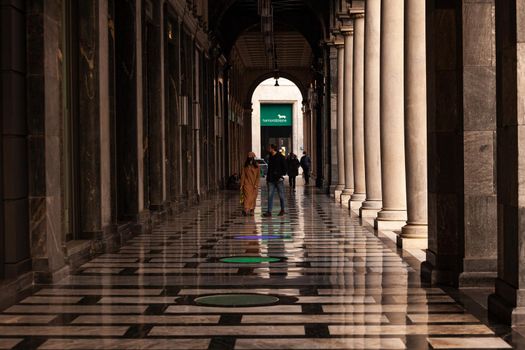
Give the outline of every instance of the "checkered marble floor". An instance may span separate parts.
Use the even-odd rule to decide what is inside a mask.
[[[171,217],[149,234],[137,236],[116,252],[98,256],[58,284],[46,286],[0,313],[0,349],[280,349],[504,349],[512,347],[440,288],[424,288],[419,281],[418,266],[401,257],[398,251],[333,203],[331,199],[311,188],[300,187],[295,194],[287,192],[289,208],[285,217],[262,218],[260,202],[254,217],[241,217],[237,193],[221,193],[179,215]],[[199,304],[196,299],[203,296],[236,294],[276,296],[279,301],[266,305],[240,306],[214,306]],[[223,263],[221,258],[238,256],[275,257],[280,261],[259,263]]]

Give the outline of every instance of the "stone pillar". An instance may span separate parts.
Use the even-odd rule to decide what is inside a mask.
[[[155,2],[153,6],[152,20],[143,20],[143,25],[146,27],[144,31],[146,40],[143,42],[144,56],[146,61],[144,65],[145,67],[146,89],[143,93],[147,94],[146,100],[148,101],[147,106],[144,107],[145,118],[148,118],[147,143],[147,149],[145,152],[148,156],[148,162],[147,176],[148,180],[145,185],[149,187],[149,198],[147,198],[150,211],[162,212],[166,203],[165,188],[165,177],[164,166],[165,162],[164,133],[165,126],[164,122],[163,89],[163,59],[162,38],[164,34],[161,29],[163,20],[161,15],[162,11],[160,4]]]
[[[192,73],[194,77],[193,106],[193,115],[191,116],[193,120],[192,126],[194,135],[194,154],[195,174],[194,178],[195,182],[195,190],[198,199],[202,192],[201,173],[201,121],[202,115],[201,110],[202,102],[200,99],[200,89],[202,89],[201,82],[201,63],[200,56],[201,54],[198,48],[194,47],[192,52],[193,58],[193,62]],[[240,126],[238,125],[239,121],[243,116],[238,107],[236,113],[237,119],[236,123],[237,129],[237,142],[235,150],[240,154],[242,141],[241,140]],[[240,169],[239,165],[237,168]]]
[[[427,123],[426,36],[426,2],[418,0],[405,0],[405,136],[407,215],[408,219],[397,241],[398,245],[405,248],[427,248],[428,225],[427,192]]]
[[[81,232],[79,239],[93,239],[100,238],[102,232],[101,211],[101,174],[100,105],[101,95],[99,79],[100,79],[99,52],[99,20],[98,1],[90,0],[78,2],[79,26],[78,24],[79,46],[78,78],[81,83],[78,86],[78,104],[79,136],[80,186],[80,226]]]
[[[337,145],[338,141],[338,129],[337,125],[338,119],[337,97],[338,91],[338,50],[334,43],[329,45],[330,71],[330,128],[329,132],[330,146],[330,160],[331,158],[330,171],[331,177],[330,184],[330,188],[329,192],[331,196],[335,196],[335,191],[340,183],[339,178],[338,165],[339,167],[338,156],[338,149]]]
[[[136,79],[134,89],[131,89],[131,85],[127,88],[134,90],[136,98],[136,108],[133,112],[136,122],[136,133],[133,138],[137,140],[136,147],[136,158],[131,160],[138,165],[136,171],[138,192],[135,200],[136,200],[139,219],[140,223],[147,221],[148,213],[145,212],[146,206],[146,202],[150,198],[145,198],[144,181],[145,177],[144,160],[144,108],[144,72],[143,53],[144,49],[143,36],[143,25],[144,21],[143,16],[144,12],[143,1],[139,0],[134,0],[134,8],[130,9],[136,11],[128,19],[128,21],[134,20],[135,40],[134,53],[129,52],[136,57],[135,67],[136,73]]]
[[[111,231],[110,227],[113,223],[112,190],[111,167],[112,167],[111,147],[112,141],[112,118],[114,115],[111,111],[110,81],[113,77],[110,72],[110,56],[114,54],[110,48],[110,31],[109,27],[110,19],[110,10],[108,0],[99,0],[98,5],[98,29],[99,33],[98,38],[99,52],[98,59],[100,79],[99,78],[100,101],[100,171],[101,201],[100,205],[101,217],[101,225],[104,231]]]
[[[375,227],[380,230],[389,229],[399,229],[406,223],[406,198],[404,128],[404,0],[390,0],[382,2],[381,15],[381,46],[380,61],[381,71],[380,104],[380,122],[382,184],[383,206],[375,222]]]
[[[344,133],[344,143],[343,147],[344,151],[345,179],[345,187],[341,195],[341,204],[348,209],[350,199],[354,191],[353,155],[353,127],[352,118],[353,108],[352,104],[353,94],[353,49],[354,43],[353,28],[349,26],[342,29],[342,33],[344,37],[344,80],[343,107],[344,119],[343,123]]]
[[[350,200],[350,209],[358,211],[366,197],[365,166],[364,123],[364,49],[365,21],[364,14],[356,14],[354,17],[354,37],[353,70],[353,157],[354,179],[354,192]]]
[[[494,12],[496,0],[490,0],[484,2],[464,1],[462,10],[463,24],[463,116],[464,194],[464,251],[463,270],[459,281],[460,287],[478,286],[493,287],[497,271],[497,212],[496,167],[496,77],[495,26]]]
[[[495,293],[489,297],[489,311],[492,315],[513,326],[525,326],[525,253],[523,246],[525,239],[525,158],[523,154],[525,147],[524,139],[525,127],[525,75],[523,69],[525,65],[525,0],[496,0],[496,8],[497,96],[497,136],[498,232],[498,274]]]
[[[380,134],[380,41],[381,7],[381,0],[367,0],[365,3],[365,44],[364,51],[365,55],[364,78],[364,116],[365,154],[366,198],[360,209],[360,217],[375,217],[382,207],[381,172],[380,141],[378,137]]]
[[[138,228],[144,232],[149,229],[149,211],[144,211],[145,205],[144,188],[144,151],[145,147],[144,142],[144,89],[143,63],[142,1],[126,1],[125,6],[115,1],[114,6],[115,27],[114,31],[115,53],[114,67],[115,73],[115,144],[115,160],[117,197],[116,204],[117,217],[120,222],[138,221]]]
[[[44,85],[43,42],[43,29],[26,35],[26,20],[36,20],[31,15],[26,16],[25,1],[2,1],[0,5],[0,89],[0,236],[0,278],[16,278],[31,269],[30,249],[30,221],[28,215],[31,209],[31,216],[39,220],[31,223],[45,233],[49,223],[46,219],[46,179],[39,176],[45,175],[45,161],[46,151],[52,151],[44,148],[45,141],[43,120],[39,120],[26,112],[31,111],[38,112],[41,118],[43,112],[44,95],[34,101],[26,99],[26,92],[41,91]],[[30,140],[30,147],[39,153],[38,164],[32,164],[28,158],[28,126],[38,129],[39,136],[37,140]],[[39,43],[37,53],[26,52],[26,44],[30,47],[33,42]],[[28,177],[28,167],[36,168],[40,171],[35,178]],[[34,185],[38,186],[39,197],[33,201],[31,193]],[[26,65],[26,56],[31,63],[35,58],[41,62],[37,67]],[[0,284],[0,302],[7,295]],[[37,19],[43,27],[44,15],[40,12]],[[32,282],[31,278],[27,278],[23,287],[28,288]],[[58,87],[58,78],[55,74],[53,84]],[[43,8],[44,4],[40,1],[36,8]],[[26,11],[30,14],[32,9]]]
[[[436,3],[427,1],[427,83],[428,99],[427,112],[428,150],[428,248],[426,252],[426,260],[421,267],[421,276],[425,282],[444,284],[457,286],[457,281],[462,267],[463,223],[463,136],[461,132],[462,118],[462,93],[460,84],[463,72],[460,44],[461,40],[461,2]]]
[[[344,124],[344,66],[344,43],[342,40],[336,42],[337,54],[338,59],[337,80],[337,144],[338,174],[338,183],[335,189],[335,201],[340,203],[342,191],[344,190],[345,174],[344,142],[345,133]]]

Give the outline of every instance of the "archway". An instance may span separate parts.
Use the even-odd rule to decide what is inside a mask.
[[[300,154],[304,149],[303,111],[302,106],[304,97],[298,86],[292,81],[281,77],[276,85],[276,80],[270,78],[261,82],[253,92],[251,100],[252,109],[251,126],[252,151],[261,157],[265,157],[265,146],[269,144],[276,144],[287,154],[291,153]]]

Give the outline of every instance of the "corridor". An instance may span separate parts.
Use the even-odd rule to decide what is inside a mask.
[[[290,213],[284,217],[262,218],[260,201],[254,217],[240,216],[237,192],[221,192],[180,214],[170,217],[154,228],[151,234],[141,234],[131,239],[116,252],[99,255],[56,284],[44,286],[0,314],[0,349],[301,349],[502,349],[511,347],[441,289],[421,287],[417,262],[414,258],[401,258],[393,243],[384,237],[378,238],[369,227],[360,226],[359,219],[348,216],[346,211],[316,189],[300,187],[295,195],[287,193]]]

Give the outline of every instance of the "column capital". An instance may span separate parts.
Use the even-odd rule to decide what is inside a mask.
[[[328,48],[336,46],[337,37],[333,35],[330,36],[330,37],[323,40],[321,40],[320,45]]]
[[[365,18],[365,12],[363,11],[359,11],[361,12],[356,12],[351,14],[352,19],[360,19]]]
[[[353,25],[348,25],[350,26],[342,26],[340,30],[341,30],[342,37],[343,36],[349,36],[353,35],[354,31]]]
[[[338,20],[340,23],[339,31],[340,30],[342,32],[346,30],[348,29],[346,28],[353,28],[353,20],[352,18],[350,9],[349,8],[348,12],[343,13],[338,15]]]
[[[332,33],[332,37],[331,44],[332,45],[336,47],[343,47],[344,45],[344,41],[343,36],[340,30],[335,31],[335,29]]]

